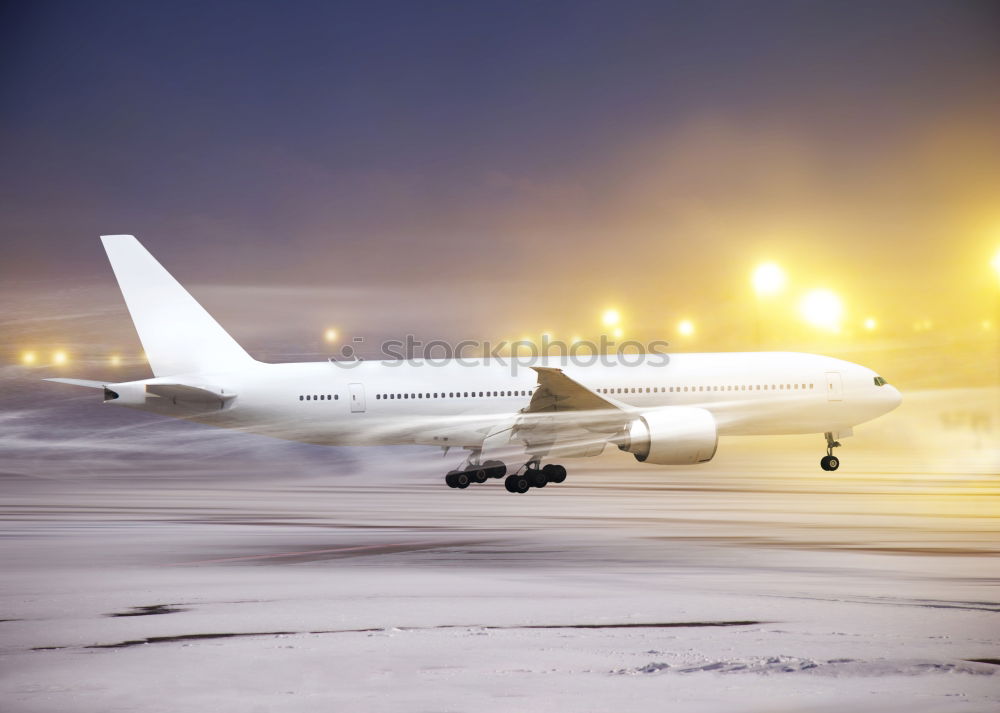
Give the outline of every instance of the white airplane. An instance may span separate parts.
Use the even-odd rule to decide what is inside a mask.
[[[566,469],[552,460],[599,455],[609,442],[646,464],[689,465],[712,460],[720,435],[825,434],[827,448],[820,467],[836,471],[840,461],[831,451],[855,426],[891,411],[901,403],[900,392],[867,367],[824,356],[785,352],[654,355],[636,366],[636,356],[609,356],[601,363],[581,366],[568,357],[538,357],[529,368],[514,369],[510,359],[372,361],[263,364],[249,356],[132,235],[101,237],[155,378],[121,383],[59,378],[48,380],[104,390],[104,402],[212,425],[301,442],[330,445],[420,444],[468,451],[461,465],[445,475],[446,484],[458,488],[504,476],[507,491],[521,493],[565,480]]]

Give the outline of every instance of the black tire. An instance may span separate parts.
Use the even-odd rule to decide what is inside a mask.
[[[567,473],[565,467],[555,464],[548,464],[542,469],[549,482],[558,484],[565,481]]]
[[[539,469],[529,469],[525,471],[525,476],[532,487],[540,488],[544,487],[548,482],[548,478],[545,472]]]
[[[487,460],[481,466],[486,469],[489,477],[498,479],[504,477],[507,472],[507,467],[502,461],[496,460]]]
[[[839,460],[836,456],[828,455],[821,458],[821,468],[826,471],[836,471],[839,467]]]
[[[518,493],[518,487],[517,483],[518,477],[517,475],[511,475],[506,478],[504,484],[507,491],[513,493]]]
[[[458,487],[455,477],[460,471],[451,471],[445,475],[445,482],[449,488],[454,488]]]
[[[468,472],[460,471],[455,476],[455,482],[457,488],[464,489],[468,487],[471,481]]]
[[[489,476],[489,470],[482,466],[474,468],[469,472],[471,480],[477,483],[485,483]]]
[[[531,485],[528,478],[523,475],[515,476],[516,492],[521,494],[526,493],[530,489]]]

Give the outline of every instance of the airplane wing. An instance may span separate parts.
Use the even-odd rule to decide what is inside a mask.
[[[511,462],[519,455],[531,456],[556,455],[564,457],[596,455],[603,451],[610,438],[621,431],[635,416],[633,407],[595,392],[567,375],[561,369],[549,367],[532,367],[538,374],[538,384],[527,407],[510,418],[495,425],[484,440],[480,460],[495,459]]]
[[[527,413],[534,413],[568,411],[593,411],[610,410],[631,411],[632,407],[601,395],[567,376],[561,369],[550,367],[531,367],[537,372],[539,386],[534,393],[527,409]]]

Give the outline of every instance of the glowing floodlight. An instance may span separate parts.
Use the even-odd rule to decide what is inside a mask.
[[[843,306],[839,297],[829,289],[814,289],[807,293],[803,298],[800,304],[800,310],[803,317],[808,323],[816,327],[833,331],[838,331],[843,312]]]
[[[762,264],[756,268],[753,274],[752,280],[754,288],[757,294],[763,296],[770,296],[781,292],[785,285],[786,281],[786,277],[785,273],[780,266],[771,262],[767,262]]]
[[[606,309],[602,315],[602,323],[606,326],[612,327],[619,324],[620,320],[620,313],[615,309]]]
[[[679,322],[677,329],[678,333],[683,336],[687,337],[693,335],[695,330],[694,324],[689,320],[686,319]]]
[[[23,364],[28,365],[33,365],[37,360],[37,354],[33,351],[26,351],[22,353],[21,360]]]
[[[326,342],[331,343],[335,342],[338,338],[338,333],[336,329],[332,328],[327,328],[324,333],[324,338]]]
[[[68,361],[68,357],[65,351],[61,350],[58,350],[53,353],[52,358],[53,363],[57,365],[63,365]]]
[[[878,325],[877,321],[874,317],[869,317],[864,320],[863,324],[864,328],[868,331],[873,331],[877,329]]]

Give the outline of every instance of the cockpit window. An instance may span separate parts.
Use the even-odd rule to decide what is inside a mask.
[[[888,383],[883,377],[879,376],[875,376],[874,379],[874,384],[877,386],[883,386],[887,384]]]

